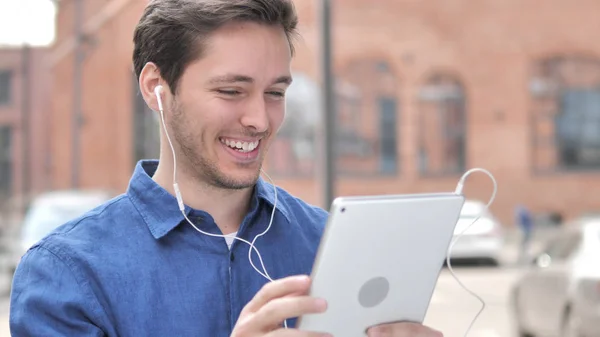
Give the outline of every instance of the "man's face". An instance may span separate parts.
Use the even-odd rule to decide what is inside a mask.
[[[251,23],[234,23],[223,27],[211,35],[203,56],[188,66],[183,74],[173,103],[169,110],[173,113],[170,125],[173,135],[189,165],[190,173],[216,187],[232,189],[251,187],[257,180],[265,154],[283,121],[285,112],[284,94],[291,81],[291,53],[284,29]]]

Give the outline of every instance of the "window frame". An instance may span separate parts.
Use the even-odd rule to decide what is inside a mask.
[[[422,177],[441,177],[461,175],[466,170],[468,159],[467,145],[468,133],[468,97],[465,85],[460,76],[448,71],[435,71],[420,86],[417,102],[418,119],[417,144],[417,172]],[[438,169],[431,169],[427,163],[429,157],[426,144],[425,135],[431,132],[425,124],[426,114],[432,113],[432,109],[439,115],[445,115],[437,118],[438,126],[433,132],[443,135],[444,139],[435,146],[447,147],[451,142],[456,148],[456,154],[450,154],[446,151],[442,151],[444,156],[441,161],[444,166]],[[444,122],[453,113],[452,109],[456,106],[460,106],[456,125],[451,126]],[[454,165],[446,165],[450,163]]]
[[[14,91],[14,71],[11,69],[0,69],[0,107],[7,107],[12,105],[14,98],[13,99]],[[6,96],[3,100],[3,93],[4,91]],[[6,79],[6,83],[2,83],[4,79]]]
[[[584,117],[579,124],[556,124],[561,117],[565,123],[569,122],[564,113],[564,106],[569,103],[567,95],[581,93],[595,94],[596,97],[588,96],[588,102],[597,101],[600,113],[600,58],[576,54],[566,54],[546,57],[532,62],[532,70],[529,82],[529,93],[531,105],[529,113],[530,133],[530,167],[534,175],[563,174],[573,174],[600,171],[600,138],[596,147],[588,151],[597,159],[588,163],[583,162],[570,164],[564,160],[568,160],[565,147],[566,141],[560,137],[560,132],[570,128],[579,128],[589,126]],[[568,70],[582,68],[593,70],[595,81],[590,81],[588,77],[577,75],[581,70],[571,76]],[[573,157],[578,155],[582,159],[586,150],[576,146]],[[570,117],[570,122],[581,118],[581,116]],[[598,117],[597,127],[600,134],[600,117]]]

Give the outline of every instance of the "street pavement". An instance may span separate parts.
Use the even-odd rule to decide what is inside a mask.
[[[517,280],[520,272],[517,268],[493,268],[463,267],[453,266],[454,273],[461,282],[470,290],[482,298],[486,306],[473,325],[468,334],[469,337],[513,337],[511,325],[511,313],[509,309],[509,295],[512,284]],[[481,303],[473,296],[463,289],[457,281],[453,278],[448,269],[444,269],[441,274],[425,320],[425,324],[443,332],[446,337],[463,337],[470,324],[481,307]]]

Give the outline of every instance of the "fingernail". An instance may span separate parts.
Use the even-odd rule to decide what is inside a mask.
[[[370,329],[369,328],[368,335],[370,337],[386,337],[390,335],[389,330],[387,327],[388,326],[377,326]]]
[[[444,336],[442,332],[437,330],[431,329],[430,330],[430,331],[432,335],[432,337],[442,337]]]
[[[296,277],[295,275],[295,280],[299,281],[300,282],[306,282],[310,280],[309,276],[307,275],[297,275]]]
[[[319,298],[315,300],[315,303],[317,310],[323,311],[327,309],[327,304],[326,300]]]

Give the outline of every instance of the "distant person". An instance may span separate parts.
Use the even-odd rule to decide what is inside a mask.
[[[519,255],[519,259],[521,263],[526,263],[533,231],[533,220],[531,212],[523,205],[517,205],[515,213],[517,225],[518,225],[520,229],[522,234],[522,238]]]
[[[552,212],[551,217],[551,219],[552,225],[557,226],[562,226],[563,222],[563,217],[561,213],[559,212]]]
[[[248,337],[277,336],[314,337],[323,335],[283,328],[287,318],[290,329],[295,327],[295,317],[325,311],[328,304],[306,295],[310,286],[309,277],[328,214],[325,210],[310,205],[261,179],[260,171],[265,155],[284,119],[285,93],[291,82],[292,38],[296,32],[297,16],[291,0],[150,0],[134,32],[133,67],[138,78],[140,92],[148,106],[156,112],[165,110],[159,161],[145,160],[137,164],[126,192],[83,216],[67,223],[33,246],[23,257],[14,277],[10,307],[10,330],[13,337],[38,336]],[[403,322],[372,327],[368,336],[436,337],[442,334],[420,324]],[[271,283],[255,271],[248,261],[249,245],[234,238],[250,241],[263,233],[256,242],[268,273],[275,281]],[[256,253],[252,258],[262,271]],[[199,231],[228,236],[209,236]],[[182,212],[178,207],[179,202],[186,204]]]

